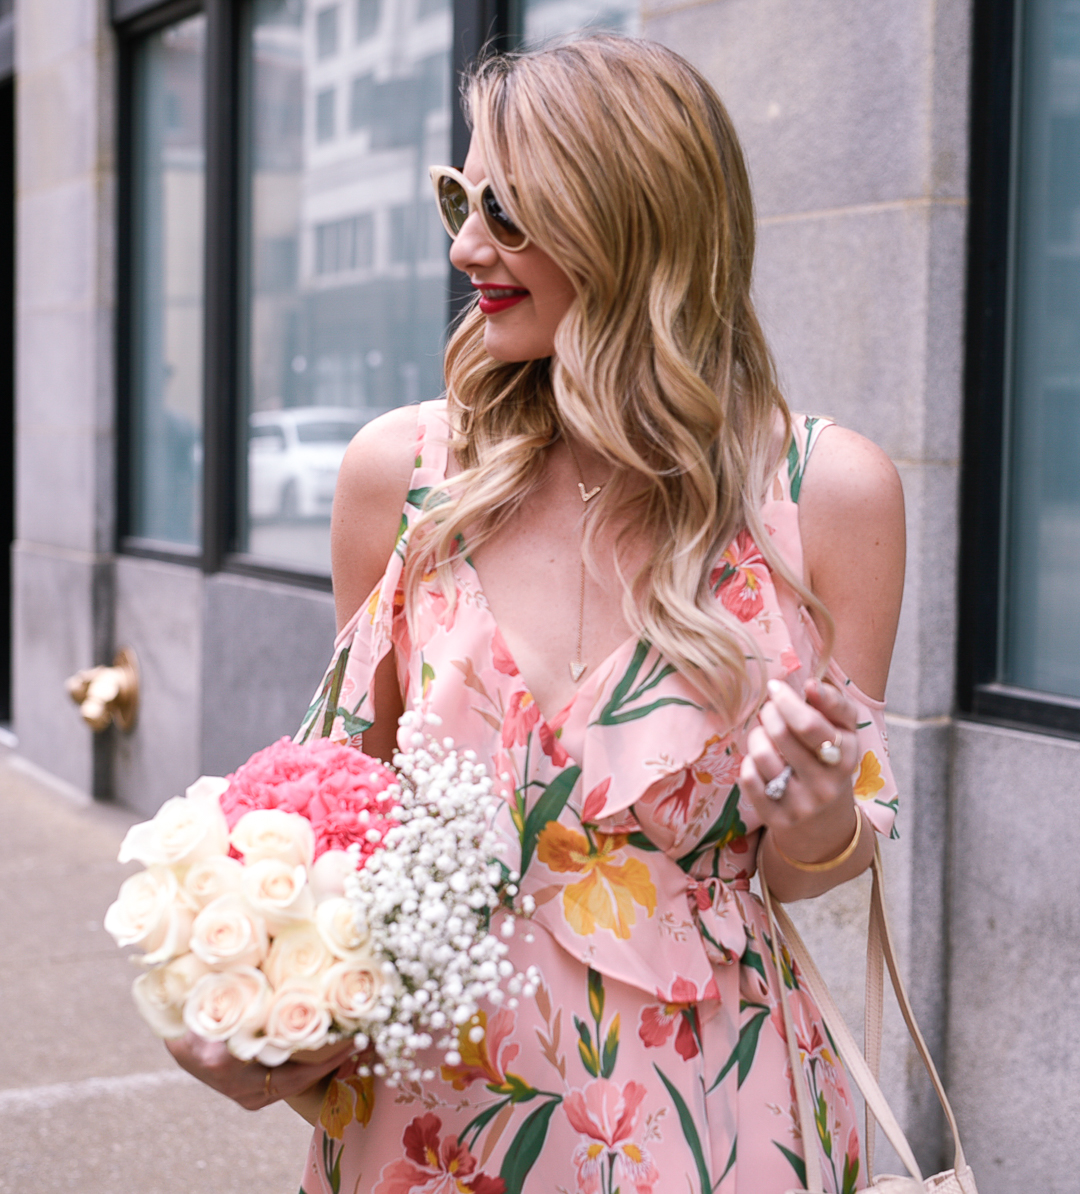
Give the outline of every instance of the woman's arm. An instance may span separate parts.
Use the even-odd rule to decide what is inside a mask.
[[[799,516],[807,583],[832,614],[835,626],[834,658],[850,679],[870,697],[883,698],[900,609],[903,584],[905,545],[903,496],[897,471],[883,451],[862,437],[843,428],[831,428],[820,437],[808,464],[800,495]],[[836,858],[852,840],[858,821],[850,776],[855,764],[854,704],[832,684],[809,681],[802,701],[787,684],[772,689],[761,713],[761,725],[751,732],[741,778],[744,792],[752,800],[767,828],[760,859],[776,897],[786,901],[815,896],[861,873],[872,859],[874,831],[865,824],[857,849],[840,867],[811,874],[788,864],[782,855],[810,864]],[[795,769],[782,801],[772,801],[764,793],[765,777],[775,776],[786,761]],[[822,742],[834,740],[839,729],[844,752],[838,766],[824,765],[815,754]]]
[[[378,584],[394,550],[413,468],[418,418],[417,407],[405,407],[391,411],[363,427],[350,443],[339,471],[331,521],[331,554],[334,595],[338,629],[343,627]],[[395,657],[391,650],[375,671],[373,700],[376,714],[374,725],[362,735],[364,751],[389,763],[395,750],[397,723],[404,709],[397,683]]]

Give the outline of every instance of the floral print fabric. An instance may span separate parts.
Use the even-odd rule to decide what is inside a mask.
[[[646,643],[629,640],[587,675],[570,704],[549,720],[540,713],[491,614],[476,574],[464,556],[455,564],[456,592],[451,602],[434,583],[421,590],[410,639],[399,581],[411,523],[448,465],[445,406],[438,401],[420,406],[416,466],[395,552],[379,586],[338,637],[335,657],[297,737],[323,735],[358,745],[373,716],[369,684],[377,663],[394,647],[402,692],[442,718],[441,731],[485,760],[505,801],[506,859],[537,906],[511,942],[515,965],[537,964],[545,981],[533,999],[509,1000],[480,1014],[486,1033],[477,1044],[463,1027],[458,1066],[432,1055],[433,1079],[390,1090],[346,1065],[331,1085],[307,1162],[304,1194],[654,1194],[672,1189],[700,1194],[778,1194],[802,1185],[804,1155],[779,1004],[779,982],[789,987],[801,1055],[815,1104],[816,1140],[828,1189],[845,1194],[860,1187],[859,1143],[848,1081],[786,950],[776,973],[762,907],[750,890],[761,824],[737,784],[743,746],[756,710],[735,724],[702,708],[693,689]],[[745,531],[719,556],[709,578],[720,612],[744,625],[768,673],[800,689],[820,645],[809,617]],[[830,673],[859,706],[857,797],[876,830],[892,832],[896,803],[881,704],[862,695],[834,665]],[[774,546],[795,574],[802,575],[797,500],[807,459],[827,421],[798,416],[792,443],[762,510]]]

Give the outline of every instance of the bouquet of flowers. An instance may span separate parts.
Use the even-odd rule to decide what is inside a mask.
[[[189,1029],[207,1040],[223,1041],[236,1057],[272,1065],[353,1035],[359,1049],[376,1048],[375,1071],[395,1084],[402,1074],[420,1078],[417,1054],[433,1045],[444,1050],[446,1064],[457,1064],[457,1030],[476,1017],[481,999],[502,1002],[504,980],[511,1000],[536,990],[537,972],[515,973],[502,938],[513,934],[513,914],[493,933],[492,916],[516,896],[515,876],[496,858],[500,846],[490,826],[497,806],[486,771],[471,752],[457,752],[449,738],[438,744],[423,731],[438,720],[412,711],[403,715],[413,748],[395,757],[396,773],[357,749],[322,738],[300,746],[285,738],[258,753],[228,778],[203,777],[126,835],[118,859],[140,861],[148,868],[126,879],[104,923],[119,945],[140,946],[145,969],[132,990],[138,1009],[159,1037],[178,1037]]]

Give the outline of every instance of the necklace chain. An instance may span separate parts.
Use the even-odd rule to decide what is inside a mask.
[[[588,664],[582,659],[586,571],[583,546],[584,538],[584,521],[582,521],[582,532],[581,558],[576,645],[575,654],[569,663],[569,670],[573,680],[576,684],[587,670]],[[586,486],[583,472],[569,439],[564,432],[563,436],[579,477],[578,490],[584,506],[602,491],[602,485],[597,485],[590,490]]]

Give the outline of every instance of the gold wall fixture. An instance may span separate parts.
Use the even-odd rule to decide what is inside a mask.
[[[101,665],[81,670],[66,680],[65,689],[79,708],[84,721],[96,732],[104,731],[113,721],[122,730],[131,730],[136,719],[139,697],[139,677],[137,660],[133,649],[124,647],[117,652],[112,666]]]

